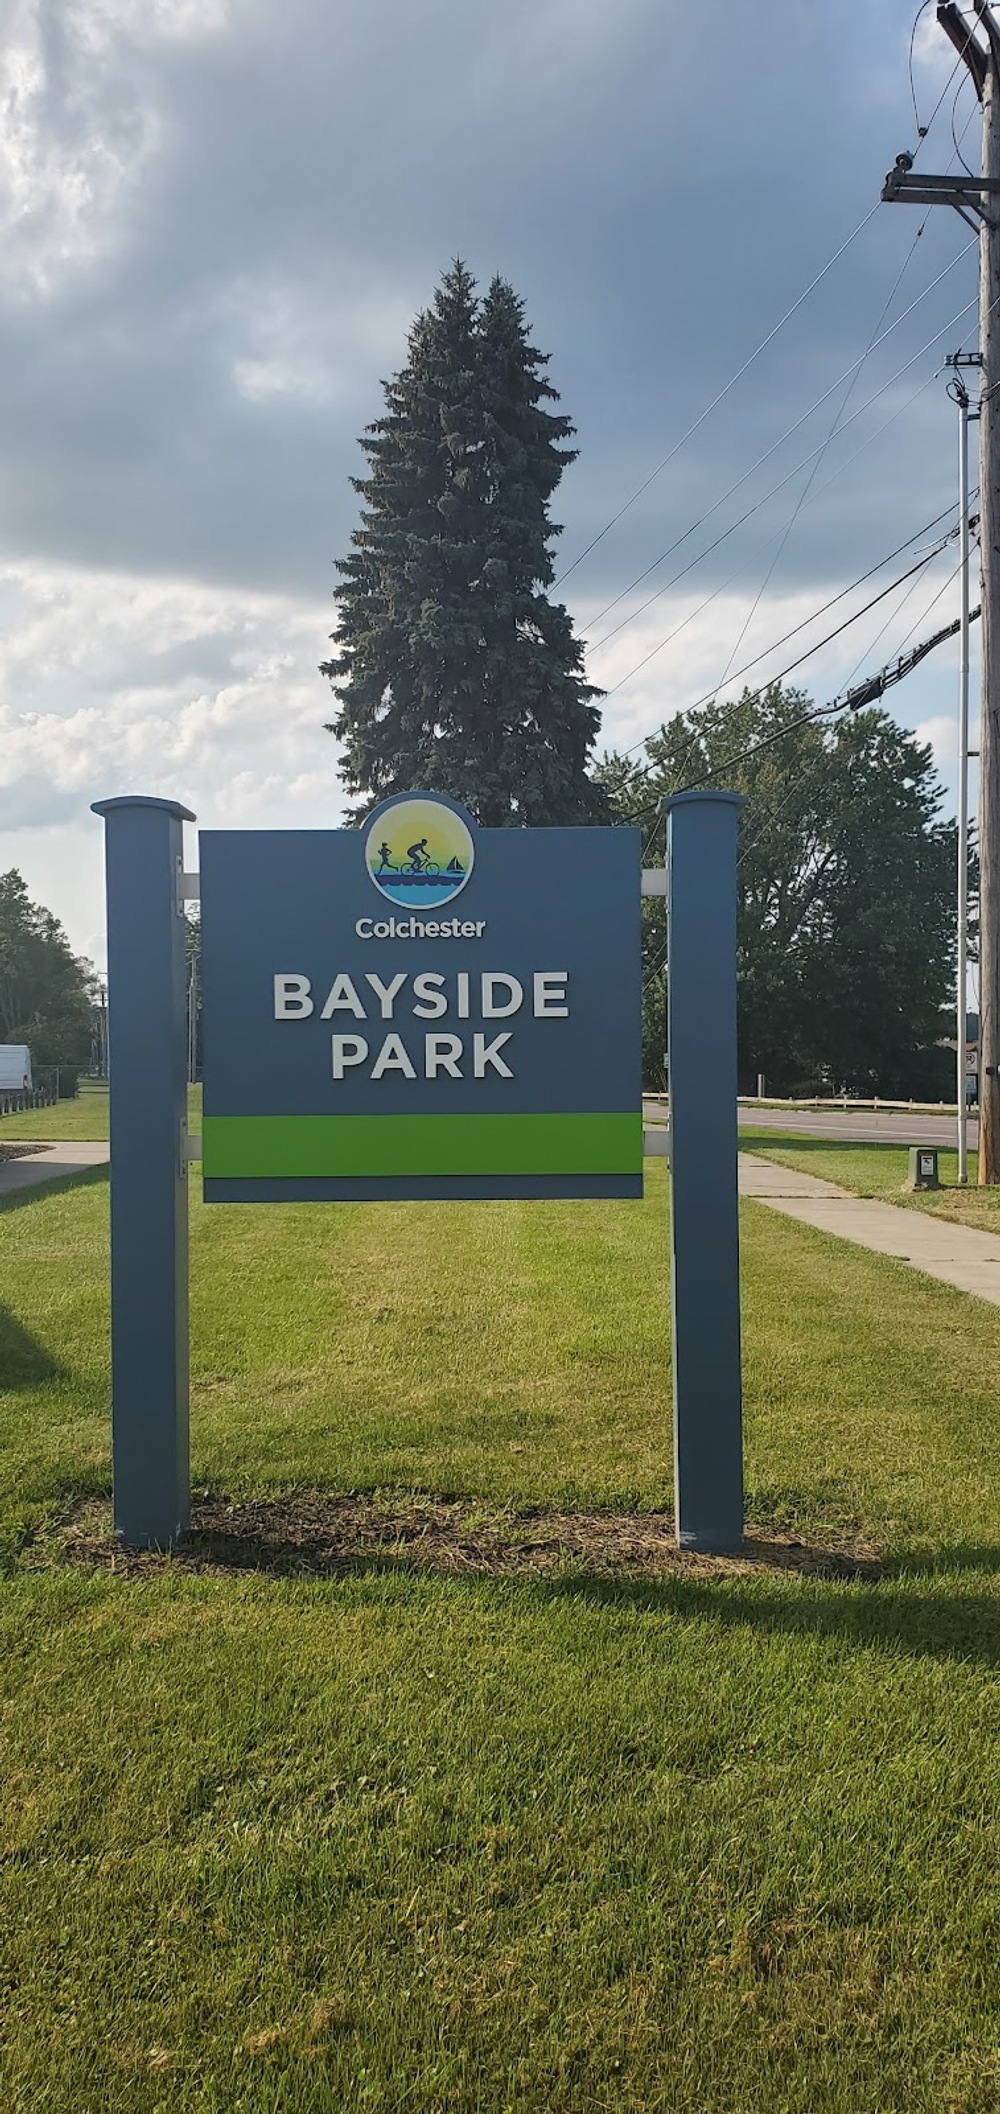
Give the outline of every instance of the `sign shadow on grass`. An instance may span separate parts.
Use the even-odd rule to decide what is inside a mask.
[[[37,1205],[72,1188],[95,1185],[102,1182],[106,1184],[109,1177],[109,1165],[107,1161],[76,1169],[71,1172],[14,1190],[0,1193],[0,1215],[33,1205]]]
[[[45,1347],[28,1331],[8,1308],[0,1305],[0,1391],[15,1391],[29,1388],[63,1377],[64,1369]]]

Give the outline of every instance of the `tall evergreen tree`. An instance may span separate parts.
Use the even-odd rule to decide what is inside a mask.
[[[340,773],[362,812],[373,801],[416,785],[460,798],[486,827],[608,820],[607,796],[587,773],[600,719],[567,611],[546,596],[555,571],[548,544],[559,531],[549,518],[548,504],[574,451],[566,447],[572,422],[545,407],[559,398],[543,374],[548,359],[529,343],[522,302],[498,277],[480,305],[470,273],[457,262],[410,331],[408,363],[385,387],[386,411],[362,440],[371,475],[352,481],[365,503],[349,556],[341,562],[335,654],[323,665],[341,704],[330,729],[344,745]]]

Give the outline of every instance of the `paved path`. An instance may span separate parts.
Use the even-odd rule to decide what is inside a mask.
[[[779,1212],[881,1254],[899,1258],[921,1271],[993,1304],[1000,1305],[1000,1236],[952,1222],[923,1211],[855,1197],[834,1184],[741,1152],[739,1159],[740,1191]]]
[[[110,1159],[110,1147],[106,1141],[67,1141],[43,1144],[37,1153],[18,1158],[0,1160],[0,1196],[32,1187],[104,1164]]]

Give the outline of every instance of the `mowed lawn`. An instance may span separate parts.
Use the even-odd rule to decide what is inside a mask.
[[[787,1570],[693,1568],[656,1581],[595,1576],[581,1562],[554,1575],[510,1579],[418,1571],[387,1555],[334,1577],[170,1568],[135,1578],[62,1562],[53,1521],[108,1488],[106,1181],[100,1176],[2,1209],[0,1699],[0,2104],[5,2110],[337,2114],[341,2108],[440,2114],[641,2114],[988,2114],[1000,2105],[1000,1413],[1000,1312],[750,1205],[743,1218],[749,1510],[756,1521],[834,1546],[854,1537],[885,1552],[878,1580],[840,1582]],[[423,1492],[463,1499],[471,1519],[534,1507],[653,1508],[670,1502],[666,1194],[662,1163],[652,1163],[645,1204],[202,1208],[192,1188],[195,1487],[235,1499],[271,1491]]]
[[[83,1079],[76,1096],[50,1105],[0,1115],[0,1142],[39,1139],[49,1141],[72,1140],[105,1140],[109,1134],[109,1104],[107,1083],[94,1079]],[[201,1106],[201,1087],[189,1088],[189,1116],[200,1122]]]

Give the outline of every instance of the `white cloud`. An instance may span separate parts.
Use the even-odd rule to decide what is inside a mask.
[[[333,823],[342,811],[334,743],[322,726],[334,700],[318,670],[331,626],[331,607],[250,593],[221,597],[202,585],[22,565],[0,574],[7,620],[0,652],[0,814],[6,834],[48,826],[53,832],[85,822],[91,800],[133,790],[181,799],[207,823],[212,817],[262,826],[279,822]]]
[[[123,237],[121,216],[125,193],[136,191],[165,132],[143,55],[159,41],[191,41],[219,33],[229,19],[225,0],[79,0],[54,18],[43,0],[14,0],[0,51],[0,233],[4,238],[3,276],[12,292],[48,296],[63,284],[67,268],[88,264]]]
[[[229,0],[76,0],[76,4],[66,7],[65,18],[81,49],[95,53],[107,51],[124,35],[133,41],[198,41],[218,34],[230,21]]]
[[[951,775],[957,766],[958,750],[956,717],[936,714],[918,723],[914,730],[917,739],[932,749],[939,772]]]

